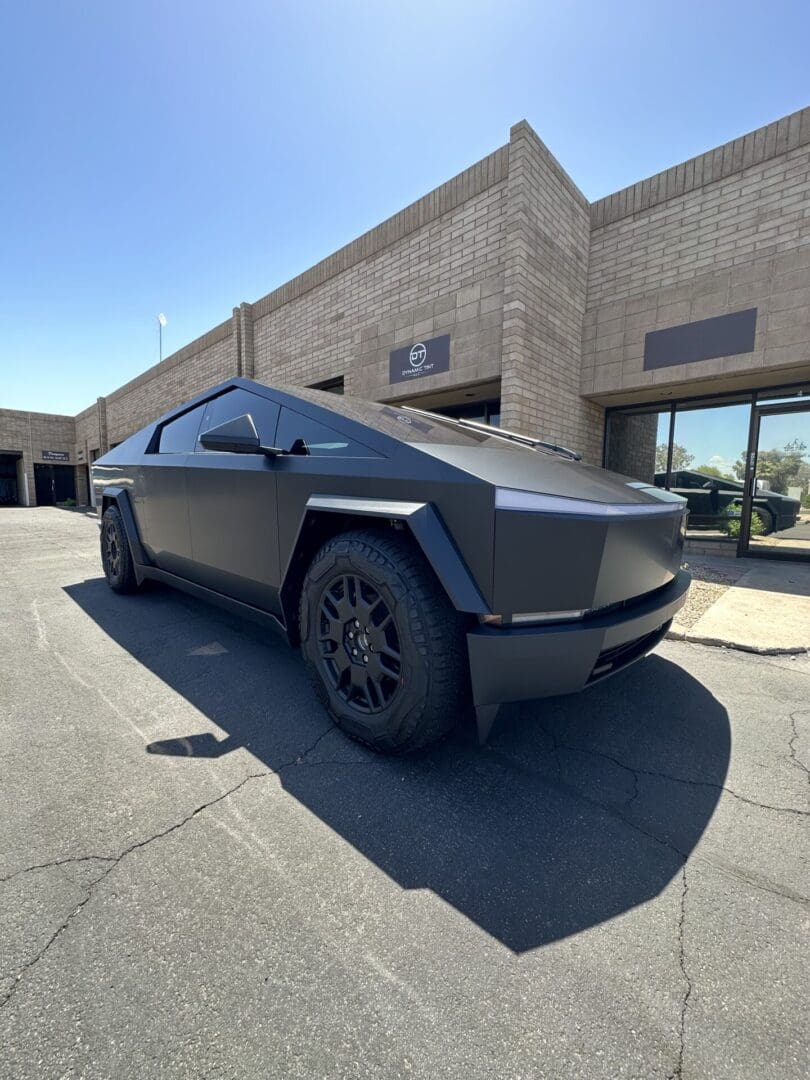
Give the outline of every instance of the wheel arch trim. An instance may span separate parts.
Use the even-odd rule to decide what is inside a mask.
[[[141,568],[150,564],[145,552],[141,543],[127,490],[120,486],[112,485],[104,488],[102,492],[102,508],[106,500],[115,503],[121,516],[132,556],[137,580],[140,585],[143,579]],[[101,517],[103,520],[103,511]]]
[[[281,582],[282,604],[284,600],[285,587],[290,580],[297,553],[301,547],[306,526],[317,516],[336,514],[345,516],[402,522],[409,530],[457,610],[477,614],[489,614],[490,610],[461,555],[458,551],[437,510],[431,503],[332,495],[313,495],[308,498]]]

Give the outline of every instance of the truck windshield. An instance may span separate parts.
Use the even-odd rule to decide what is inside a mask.
[[[572,457],[573,453],[532,438],[468,420],[461,420],[405,406],[390,405],[299,387],[289,387],[291,393],[404,442],[486,447],[492,449],[533,452],[539,449],[549,452],[560,452]]]

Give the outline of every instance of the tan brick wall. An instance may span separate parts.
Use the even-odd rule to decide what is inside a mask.
[[[371,249],[371,253],[354,261],[350,251],[344,259],[346,268],[325,279],[314,271],[311,286],[290,299],[273,294],[254,305],[253,344],[257,380],[310,384],[343,374],[347,393],[381,399],[433,392],[448,385],[499,377],[501,349],[501,284],[503,267],[505,183],[505,155],[498,151],[445,186],[455,194],[455,203],[441,188],[380,227],[379,249],[361,237],[355,255]],[[451,372],[423,378],[410,387],[388,384],[388,354],[393,347],[445,333],[451,336]]]
[[[362,339],[356,347],[357,358],[351,369],[351,394],[376,400],[413,399],[428,392],[501,379],[503,280],[501,275],[482,279],[367,327],[362,331]],[[450,335],[450,371],[420,378],[412,383],[389,383],[389,355],[392,350],[420,340],[445,335]]]
[[[773,160],[758,165],[595,230],[592,234],[588,294],[589,307],[688,280],[707,270],[725,268],[790,249],[810,236],[807,211],[810,204],[810,146],[802,146]]]
[[[582,393],[605,394],[659,387],[663,390],[702,382],[748,385],[796,381],[810,377],[810,243],[805,243],[790,251],[700,276],[688,283],[661,289],[588,311],[583,332]],[[753,352],[668,367],[653,371],[643,371],[644,341],[647,332],[752,307],[757,309],[757,327]]]
[[[89,451],[101,448],[98,408],[98,402],[78,414],[75,419],[75,435],[77,451],[77,461],[82,462],[89,461]]]
[[[617,412],[611,415],[608,454],[606,465],[610,470],[650,484],[654,483],[658,422],[658,415],[654,413],[626,414]]]
[[[531,128],[523,122],[512,129],[510,145],[507,239],[504,302],[502,416],[503,426],[531,433],[578,450],[588,462],[601,462],[603,414],[600,406],[584,401],[580,395],[580,342],[586,297],[589,227],[589,204]]]
[[[76,456],[77,466],[77,499],[80,504],[88,504],[90,500],[89,486],[87,480],[86,468],[92,461],[94,457],[93,451],[102,452],[103,440],[100,413],[102,407],[103,399],[99,399],[95,404],[84,410],[75,417]]]
[[[764,383],[810,375],[810,109],[806,109],[593,205],[587,312],[583,332],[582,393],[600,395],[709,380],[716,384],[752,383],[760,372]],[[642,365],[646,332],[752,307],[759,311],[754,352],[645,372]]]
[[[0,453],[23,453],[23,469],[27,478],[29,505],[36,506],[34,464],[44,462],[43,451],[68,452],[71,458],[65,464],[76,465],[75,448],[75,421],[73,417],[61,415],[0,409]],[[24,497],[24,491],[19,491],[20,502]]]

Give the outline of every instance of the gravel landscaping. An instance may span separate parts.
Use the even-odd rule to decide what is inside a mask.
[[[713,604],[726,592],[729,587],[737,582],[747,570],[747,567],[730,566],[721,568],[698,561],[691,561],[685,564],[692,574],[693,580],[686,603],[677,616],[676,621],[681,628],[691,629]]]

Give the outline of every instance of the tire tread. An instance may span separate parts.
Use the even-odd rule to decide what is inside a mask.
[[[305,608],[316,579],[312,572],[325,559],[337,554],[367,562],[376,568],[399,602],[404,598],[407,605],[408,631],[417,650],[424,656],[430,656],[427,693],[401,716],[395,727],[376,735],[358,729],[358,724],[342,725],[349,735],[376,749],[391,753],[411,752],[443,737],[451,730],[468,700],[468,665],[465,639],[466,617],[454,609],[424,556],[410,537],[390,530],[359,529],[340,534],[325,542],[313,559],[304,581],[301,594],[301,626],[308,626]],[[329,697],[314,662],[308,657],[311,672],[322,699]]]
[[[102,554],[102,565],[105,571],[105,577],[111,589],[118,593],[131,593],[137,591],[139,587],[136,576],[128,538],[120,510],[114,504],[109,506],[102,516],[102,525],[100,539]],[[103,550],[105,525],[111,521],[115,521],[119,536],[121,555],[121,571],[118,581],[114,583],[110,578],[104,565]]]

